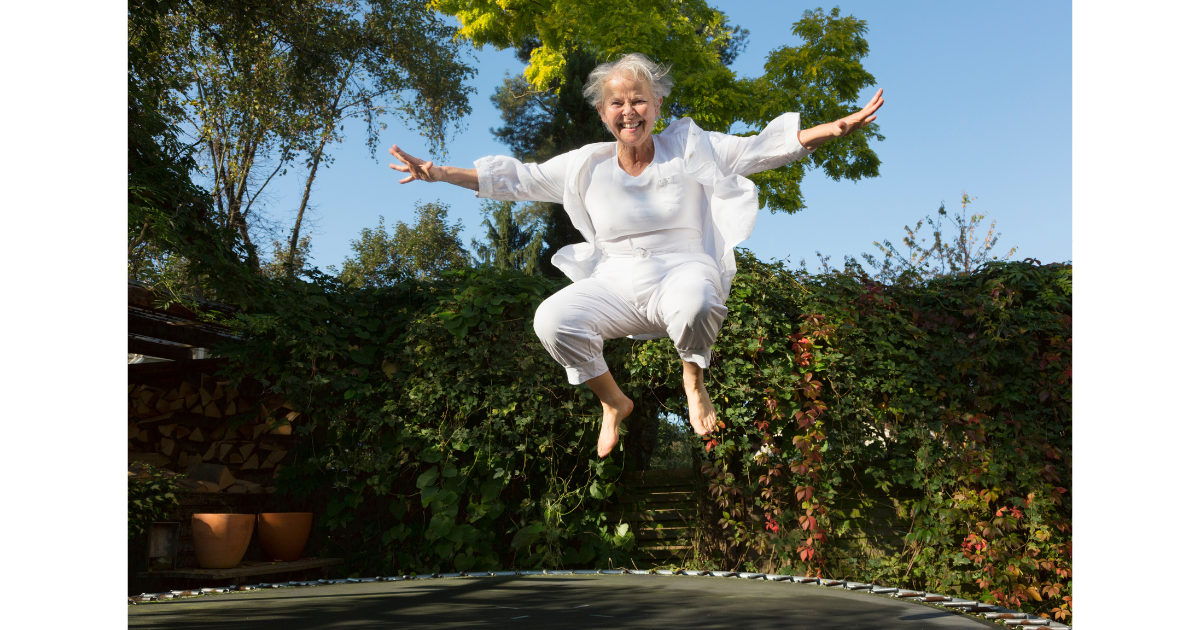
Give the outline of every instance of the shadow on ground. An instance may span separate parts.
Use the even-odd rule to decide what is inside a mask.
[[[855,628],[865,630],[903,628],[977,628],[991,625],[965,615],[905,601],[805,585],[721,578],[613,575],[582,575],[443,579],[438,580],[338,585],[238,593],[129,607],[128,628],[169,628],[179,630],[219,627],[223,629],[280,628],[291,630],[388,627],[447,628],[474,627],[503,628],[655,628],[802,627],[811,630]]]

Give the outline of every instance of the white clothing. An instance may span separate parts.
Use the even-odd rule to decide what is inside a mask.
[[[595,237],[598,242],[610,241],[634,235],[653,233],[665,230],[686,230],[692,232],[692,237],[702,237],[701,211],[703,190],[700,184],[687,175],[680,156],[670,156],[658,146],[660,142],[652,136],[656,148],[652,162],[636,177],[622,169],[615,154],[597,164],[592,172],[583,176],[587,179],[583,197],[585,206],[596,232]]]
[[[736,268],[733,248],[751,235],[758,210],[757,188],[744,176],[786,165],[811,153],[798,142],[799,114],[792,112],[777,117],[755,136],[741,137],[701,130],[690,118],[679,119],[657,136],[656,152],[664,150],[664,159],[682,158],[684,172],[703,187],[701,211],[702,237],[705,250],[716,262],[721,275],[721,298],[727,297]],[[597,164],[615,155],[616,142],[592,144],[555,157],[541,164],[523,164],[511,157],[491,156],[475,161],[479,182],[477,197],[518,201],[543,201],[563,204],[574,226],[582,233],[586,242],[564,247],[552,257],[552,263],[574,281],[588,278],[600,260],[601,251],[596,245],[596,232],[584,198],[587,191],[587,180]]]
[[[745,176],[787,164],[810,153],[798,142],[799,114],[789,113],[776,118],[758,135],[745,138],[700,130],[689,117],[678,120],[655,137],[655,161],[636,179],[619,168],[615,142],[593,144],[552,158],[543,164],[523,164],[511,157],[491,156],[475,161],[481,199],[560,202],[587,242],[563,247],[551,259],[574,283],[544,301],[535,314],[534,328],[550,354],[566,368],[571,384],[581,383],[608,371],[602,355],[603,340],[629,335],[639,340],[670,336],[683,360],[708,368],[712,345],[728,311],[724,305],[736,270],[733,248],[751,235],[758,209],[757,188]]]
[[[630,335],[660,336],[663,330],[671,338],[681,359],[707,369],[711,358],[711,347],[728,312],[719,293],[720,277],[715,262],[704,250],[699,237],[655,250],[641,247],[643,240],[636,237],[616,243],[604,243],[601,260],[591,277],[577,281],[546,299],[537,309],[533,327],[549,353],[566,371],[570,384],[580,384],[609,371],[603,356],[603,340]]]

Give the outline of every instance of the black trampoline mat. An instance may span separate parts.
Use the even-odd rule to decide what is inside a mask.
[[[976,628],[995,625],[945,609],[881,596],[792,583],[728,578],[638,575],[545,576],[466,578],[331,585],[232,593],[129,607],[128,628],[201,628],[282,628],[293,630],[328,628],[689,628],[782,628],[827,629]]]

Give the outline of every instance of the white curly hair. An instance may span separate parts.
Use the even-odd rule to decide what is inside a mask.
[[[669,95],[674,82],[669,73],[670,68],[662,66],[640,53],[628,53],[616,61],[600,64],[589,75],[583,91],[584,96],[593,107],[599,105],[604,96],[604,87],[612,76],[618,73],[623,73],[631,76],[636,80],[648,82],[655,98],[663,98]]]

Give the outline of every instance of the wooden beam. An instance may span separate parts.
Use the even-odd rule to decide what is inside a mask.
[[[177,361],[192,361],[191,347],[172,346],[158,343],[149,340],[130,337],[128,341],[128,352],[138,354]]]
[[[236,341],[236,338],[226,336],[194,326],[174,326],[164,321],[142,316],[132,310],[128,313],[128,332],[146,337],[165,340],[193,346],[211,348],[218,344]]]

